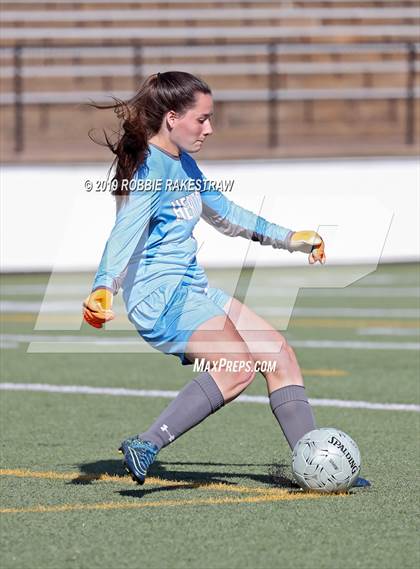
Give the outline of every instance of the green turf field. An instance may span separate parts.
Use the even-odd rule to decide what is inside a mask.
[[[1,394],[2,463],[1,467],[2,501],[0,508],[2,551],[2,568],[37,569],[138,567],[143,568],[200,568],[323,569],[352,567],[385,569],[418,568],[420,560],[418,538],[418,487],[419,415],[419,361],[419,267],[414,265],[382,265],[377,271],[343,290],[301,289],[286,336],[295,345],[319,426],[335,426],[349,433],[359,444],[363,461],[362,473],[374,484],[370,490],[354,490],[342,496],[317,496],[296,491],[291,482],[290,452],[268,406],[250,401],[230,404],[160,453],[145,486],[137,486],[124,474],[116,449],[122,437],[144,430],[170,400],[160,396],[151,397],[3,390]],[[40,330],[33,330],[50,275],[2,276],[2,383],[152,390],[179,390],[194,374],[191,368],[181,366],[175,357],[136,351],[136,333],[126,326],[121,306],[119,320],[104,332],[84,326],[79,332],[79,311],[73,309],[87,293],[90,275],[58,275],[56,290],[48,297],[53,309],[45,313]],[[259,270],[259,288],[249,302],[275,324],[281,325],[274,309],[284,302],[276,293],[288,279],[288,271]],[[230,271],[208,271],[212,284],[227,287],[232,275]],[[264,379],[259,375],[245,394],[266,395]],[[321,399],[350,402],[348,407],[321,405]],[[82,353],[74,342],[84,337],[91,353]],[[377,409],[367,408],[367,403],[383,404]],[[306,341],[330,343],[309,346]],[[389,404],[402,404],[398,411]]]

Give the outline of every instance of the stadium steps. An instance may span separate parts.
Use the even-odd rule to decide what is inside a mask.
[[[353,102],[349,106],[340,101],[322,101],[316,106],[312,103],[294,102],[283,103],[278,107],[279,133],[278,147],[270,149],[267,144],[268,130],[266,105],[245,103],[230,108],[226,105],[216,113],[215,130],[217,136],[207,142],[199,158],[237,158],[255,155],[255,157],[309,156],[332,155],[338,156],[347,154],[362,155],[391,154],[416,155],[419,146],[406,146],[405,141],[404,121],[405,117],[405,105],[403,101],[394,100],[371,103]],[[70,107],[65,110],[55,106],[42,106],[29,108],[24,118],[27,130],[25,150],[20,156],[13,152],[13,115],[10,109],[2,115],[2,159],[7,162],[73,160],[90,161],[111,159],[109,152],[89,140],[87,133],[89,128],[94,128],[96,136],[101,139],[102,127],[116,128],[112,111],[99,111],[80,107],[78,121],[74,120],[75,112]],[[416,113],[420,113],[420,103],[416,101]],[[416,140],[420,139],[419,125],[417,125]]]
[[[254,137],[255,153],[280,155],[295,146],[305,149],[310,140],[316,154],[318,145],[325,146],[324,137],[333,132],[340,146],[331,150],[336,153],[362,135],[371,145],[370,154],[386,140],[390,147],[399,147],[398,152],[413,153],[413,148],[405,146],[406,104],[401,100],[407,87],[407,53],[385,44],[388,40],[418,40],[418,3],[414,0],[289,0],[285,2],[270,0],[189,0],[168,2],[145,0],[139,9],[131,2],[105,0],[42,2],[16,0],[2,3],[3,15],[1,92],[5,125],[0,138],[7,160],[22,159],[13,155],[13,75],[14,53],[11,47],[17,37],[47,45],[55,40],[69,44],[67,49],[42,47],[24,52],[23,67],[24,100],[32,104],[25,109],[26,143],[36,156],[40,151],[36,141],[43,140],[52,156],[65,154],[53,138],[65,130],[70,156],[78,154],[92,113],[82,104],[90,93],[114,93],[122,90],[131,94],[143,76],[163,68],[183,68],[208,79],[214,91],[222,94],[216,107],[219,134],[217,146],[222,154],[238,152],[234,145],[245,148]],[[263,101],[269,81],[269,67],[266,47],[254,43],[261,37],[276,38],[285,43],[278,48],[276,60],[278,95],[279,149],[267,149],[267,106]],[[82,40],[94,44],[108,36],[118,40],[131,34],[134,39],[144,39],[157,45],[142,48],[137,77],[133,77],[133,51],[126,47],[93,47],[89,50],[70,46]],[[215,45],[195,45],[193,55],[187,46],[161,46],[172,33],[178,42],[185,42],[186,37],[196,43],[209,37]],[[83,154],[88,159],[100,154],[100,150],[88,141]],[[384,42],[376,51],[353,42],[367,41]],[[226,45],[216,45],[215,32],[225,41]],[[336,42],[322,48],[314,44],[319,41]],[[290,40],[302,42],[297,47],[289,45]],[[252,94],[252,90],[265,91],[263,96]],[[415,62],[417,80],[420,62]],[[362,118],[363,124],[360,129],[355,123]],[[235,97],[245,102],[234,104]],[[171,14],[171,23],[165,20]]]

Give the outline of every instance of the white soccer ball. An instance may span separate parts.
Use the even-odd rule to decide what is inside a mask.
[[[360,453],[356,444],[349,435],[334,428],[319,428],[311,431],[304,435],[296,444],[293,451],[292,469],[296,480],[304,490],[322,492],[338,492],[345,491],[351,487],[359,474],[361,463]]]

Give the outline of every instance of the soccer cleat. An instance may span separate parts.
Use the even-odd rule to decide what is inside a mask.
[[[124,454],[125,452],[124,450],[127,444],[135,440],[139,440],[139,436],[138,435],[134,435],[130,437],[129,437],[122,442],[119,447],[118,450],[119,453]]]
[[[371,484],[367,479],[360,477],[358,477],[353,484],[352,488],[353,487],[358,488],[366,488],[371,486]]]
[[[124,455],[124,465],[126,469],[131,475],[132,479],[141,485],[144,484],[145,479],[148,469],[153,462],[159,450],[156,445],[148,441],[144,441],[136,437],[132,437],[122,442],[121,447],[120,447]]]

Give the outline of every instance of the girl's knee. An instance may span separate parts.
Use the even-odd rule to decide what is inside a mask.
[[[279,386],[294,384],[299,385],[303,385],[303,380],[300,368],[293,348],[285,341],[282,346],[282,349],[279,354],[275,357],[271,363],[270,372],[263,374],[266,379],[269,383],[275,383]]]
[[[278,358],[280,364],[283,365],[297,364],[297,360],[294,349],[290,346],[290,344],[285,341],[284,341],[280,352]]]
[[[255,378],[256,374],[253,368],[253,361],[252,364],[252,368],[237,373],[235,376],[234,380],[237,386],[243,388],[241,389],[245,389],[248,385],[250,385]]]
[[[255,377],[254,364],[253,360],[233,360],[233,365],[230,372],[226,370],[219,370],[219,372],[215,378],[227,402],[235,398],[248,387]]]
[[[229,377],[230,375],[230,381],[232,385],[243,390],[254,380],[256,374],[254,368],[254,361],[250,356],[247,358],[243,358],[228,360],[224,361],[220,361],[220,363],[225,365],[224,370]]]

